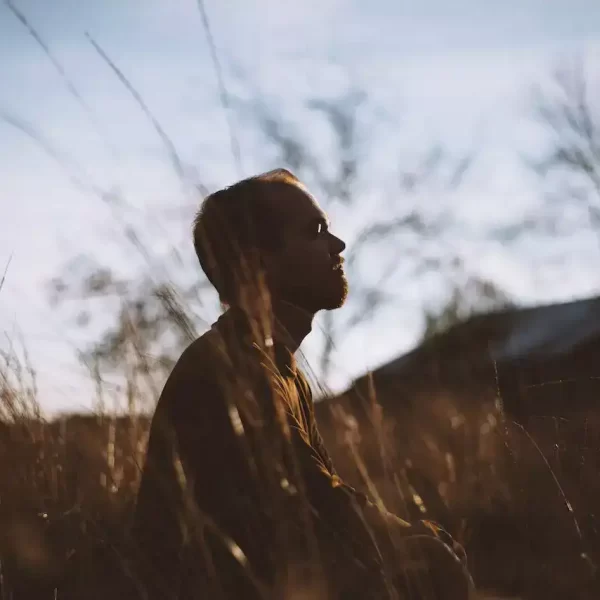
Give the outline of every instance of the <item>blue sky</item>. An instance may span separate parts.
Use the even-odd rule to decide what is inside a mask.
[[[533,83],[545,80],[557,57],[576,50],[597,58],[600,45],[600,3],[593,0],[445,1],[258,0],[205,1],[230,90],[240,91],[240,83],[231,74],[230,65],[236,65],[262,96],[277,103],[322,145],[320,130],[298,107],[313,93],[336,94],[353,81],[361,84],[388,117],[388,130],[399,132],[373,148],[368,160],[383,170],[398,147],[408,156],[436,138],[459,150],[478,147],[479,159],[463,189],[450,201],[473,226],[517,217],[539,200],[540,186],[521,166],[517,153],[536,151],[544,139],[528,118],[528,89]],[[122,187],[133,204],[147,211],[181,206],[185,201],[166,159],[163,145],[124,88],[95,53],[84,34],[89,32],[135,85],[185,158],[211,187],[229,183],[238,175],[232,162],[227,128],[197,4],[192,0],[14,1],[44,38],[89,107],[88,115],[69,93],[47,57],[3,3],[0,12],[0,113],[33,126],[97,185]],[[50,309],[41,287],[73,253],[87,251],[106,263],[129,267],[107,239],[111,231],[110,215],[97,199],[76,188],[58,165],[21,131],[0,121],[0,267],[13,257],[0,298],[0,328],[10,336],[22,332],[40,376],[40,389],[47,408],[85,406],[85,375],[75,361],[73,350],[83,339],[65,326],[65,318]],[[465,256],[523,302],[548,301],[589,294],[598,290],[594,240],[584,234],[568,241],[540,243],[526,240],[514,252],[493,246],[464,247]],[[405,282],[402,308],[394,313],[394,326],[360,331],[335,356],[339,368],[332,385],[342,388],[352,377],[410,347],[420,332],[419,309],[437,290]],[[238,124],[245,173],[272,166],[253,137]],[[350,348],[368,348],[361,356]],[[173,225],[174,236],[186,229]],[[554,259],[569,257],[563,265]]]

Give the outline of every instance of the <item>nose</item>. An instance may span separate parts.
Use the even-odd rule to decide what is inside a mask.
[[[331,254],[336,254],[334,255],[341,254],[345,250],[346,246],[345,242],[339,238],[334,235],[330,233],[330,242]]]

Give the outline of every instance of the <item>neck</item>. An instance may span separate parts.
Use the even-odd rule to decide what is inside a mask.
[[[264,301],[255,303],[261,307],[259,308],[253,304],[244,303],[245,305],[237,304],[233,306],[234,310],[240,310],[245,313],[250,320],[251,325],[257,325],[262,322],[266,325],[264,318],[273,325],[267,325],[267,330],[273,329],[271,334],[274,340],[286,346],[292,354],[296,352],[307,335],[311,332],[314,313],[286,301],[273,299],[269,312],[273,319],[268,318],[264,310]],[[261,336],[260,331],[267,331],[259,326],[253,335]]]
[[[273,312],[275,319],[275,327],[274,336],[277,341],[286,345],[291,354],[296,352],[306,336],[311,332],[314,313],[308,311],[286,301],[279,300],[273,303]]]

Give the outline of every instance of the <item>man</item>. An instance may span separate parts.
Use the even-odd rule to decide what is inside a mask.
[[[399,580],[397,565],[425,559],[425,571],[433,560],[445,572],[444,588],[462,599],[469,580],[455,554],[426,526],[413,527],[377,507],[337,477],[316,425],[310,388],[292,356],[310,331],[316,312],[341,307],[349,290],[343,267],[344,242],[330,232],[327,217],[303,185],[289,171],[277,170],[239,182],[208,197],[194,222],[194,243],[199,263],[228,309],[210,329],[183,353],[164,388],[153,420],[132,531],[145,565],[141,577],[152,598],[286,598],[296,594],[312,598],[394,598],[393,579]]]

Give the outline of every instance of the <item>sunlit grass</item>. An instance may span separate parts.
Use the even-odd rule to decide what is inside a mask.
[[[557,597],[592,598],[590,579],[598,556],[598,540],[580,528],[579,520],[588,521],[600,496],[593,460],[594,446],[588,443],[600,435],[597,419],[555,423],[550,428],[539,422],[534,437],[504,420],[493,401],[467,411],[450,398],[436,399],[429,408],[401,423],[387,420],[374,396],[368,400],[370,419],[354,416],[333,400],[333,430],[327,425],[322,429],[341,475],[368,492],[373,499],[407,519],[426,518],[441,521],[468,550],[472,571],[481,587],[536,598],[553,590]],[[149,425],[149,415],[72,415],[44,421],[35,389],[34,370],[6,354],[1,372],[0,475],[0,519],[2,523],[2,598],[54,598],[88,597],[85,590],[92,580],[99,598],[144,588],[136,578],[126,536]],[[289,591],[289,598],[327,597],[298,586]],[[573,443],[574,432],[586,430],[588,448],[580,448]]]

